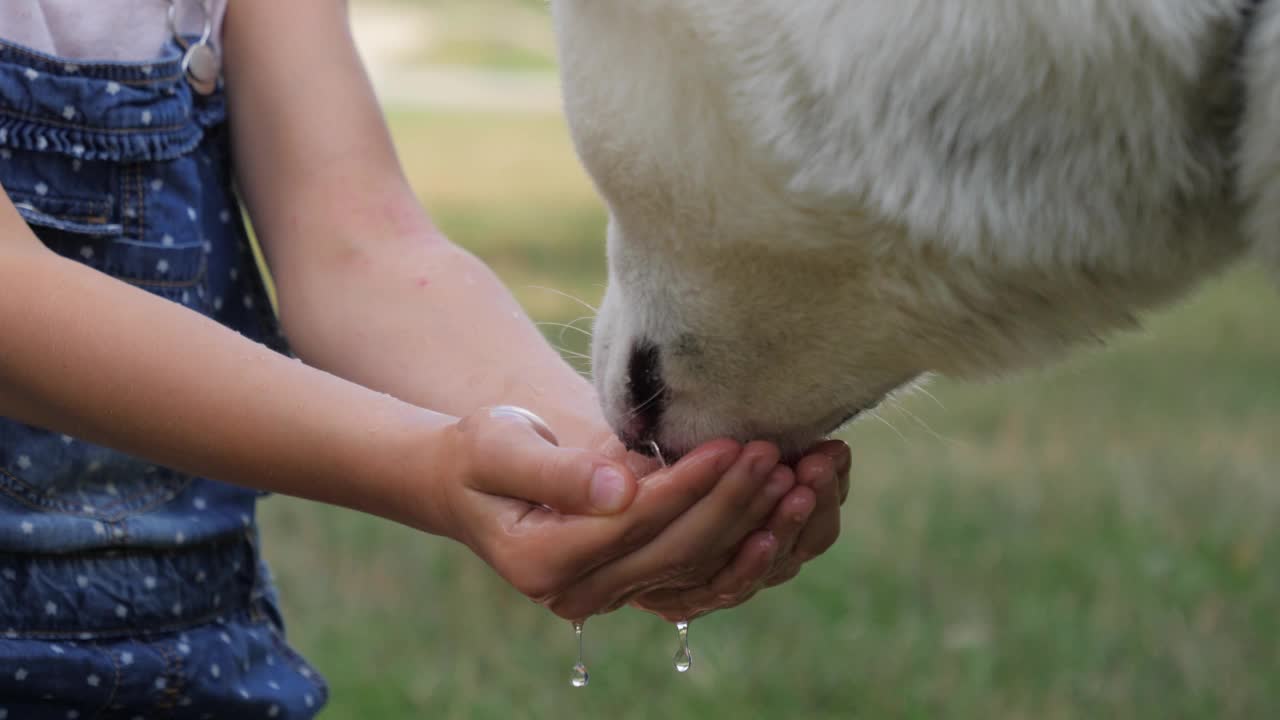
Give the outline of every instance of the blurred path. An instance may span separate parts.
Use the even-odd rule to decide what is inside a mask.
[[[559,81],[555,73],[488,70],[461,66],[438,66],[415,64],[412,58],[439,34],[438,21],[426,10],[410,6],[358,3],[350,7],[353,32],[379,98],[384,105],[396,108],[470,110],[543,113],[560,113]]]

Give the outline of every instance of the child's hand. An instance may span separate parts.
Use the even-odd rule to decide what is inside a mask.
[[[451,457],[456,458],[459,482],[446,484],[438,499],[446,504],[438,526],[447,534],[466,544],[518,590],[567,619],[581,619],[620,606],[645,589],[701,575],[707,567],[720,567],[748,535],[767,522],[779,501],[796,483],[792,469],[778,465],[779,451],[767,443],[753,443],[745,448],[729,440],[704,445],[672,467],[658,471],[638,483],[630,469],[603,453],[557,447],[549,429],[537,422],[509,412],[481,411],[458,422],[453,429]],[[605,491],[592,483],[602,469],[620,480],[618,489]]]
[[[851,458],[848,446],[841,441],[827,441],[810,451],[796,466],[797,484],[777,505],[766,528],[753,533],[737,549],[737,553],[719,558],[719,563],[686,579],[639,595],[630,604],[670,621],[690,620],[714,611],[734,607],[748,600],[763,588],[781,584],[796,576],[803,564],[819,556],[833,545],[840,532],[840,509],[848,494]]]

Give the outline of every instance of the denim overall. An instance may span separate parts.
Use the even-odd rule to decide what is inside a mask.
[[[0,418],[0,720],[88,718],[307,718],[318,713],[328,694],[322,678],[286,644],[269,574],[259,555],[254,514],[259,493],[184,474],[71,437]],[[199,313],[279,350],[285,351],[233,192],[222,89],[207,97],[192,92],[180,68],[180,47],[174,42],[152,63],[87,63],[59,59],[0,41],[0,182],[36,235],[50,250]]]

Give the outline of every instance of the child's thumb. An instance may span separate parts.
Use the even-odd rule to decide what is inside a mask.
[[[623,466],[598,453],[558,447],[553,433],[537,416],[518,408],[494,408],[489,414],[500,434],[502,451],[488,453],[481,459],[477,490],[546,506],[564,514],[593,515],[610,515],[626,509],[634,498],[637,486],[634,476]]]

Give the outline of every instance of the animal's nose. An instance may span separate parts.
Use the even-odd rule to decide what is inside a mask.
[[[651,445],[656,435],[666,403],[666,388],[662,380],[660,354],[657,345],[642,341],[634,346],[628,362],[627,407],[627,419],[622,429],[621,438],[630,450],[648,454],[652,453]]]

